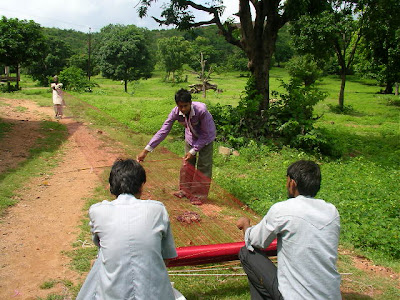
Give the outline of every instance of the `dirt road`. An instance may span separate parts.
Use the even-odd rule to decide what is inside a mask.
[[[60,164],[48,174],[41,174],[25,184],[24,188],[19,194],[18,204],[10,208],[1,221],[0,236],[0,299],[34,299],[38,296],[42,297],[53,292],[62,293],[62,285],[58,285],[47,291],[38,287],[48,280],[78,280],[80,276],[68,267],[69,259],[61,252],[71,249],[72,242],[76,240],[79,222],[84,213],[83,208],[85,198],[90,196],[94,187],[101,183],[98,175],[101,170],[97,166],[110,165],[119,156],[118,152],[102,144],[100,140],[96,138],[96,132],[92,132],[85,126],[69,118],[59,121],[67,126],[69,135],[61,150],[63,154],[58,159]],[[0,143],[1,158],[0,165],[0,171],[15,166],[27,157],[29,149],[38,137],[39,122],[44,119],[52,119],[53,111],[50,107],[39,107],[29,101],[2,99],[1,116],[4,121],[15,124],[12,130]],[[20,110],[21,106],[27,109]]]

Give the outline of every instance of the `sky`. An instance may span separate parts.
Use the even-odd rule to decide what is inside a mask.
[[[17,18],[21,20],[32,20],[44,27],[54,27],[62,29],[72,29],[84,32],[98,32],[103,27],[109,24],[119,24],[126,25],[133,24],[139,27],[145,27],[149,29],[167,29],[172,27],[160,26],[150,16],[154,16],[160,19],[161,5],[167,1],[159,0],[154,3],[149,11],[148,16],[141,19],[138,16],[137,11],[139,0],[0,0],[0,16],[5,16],[8,18]],[[225,20],[238,10],[239,0],[224,0],[226,8],[222,19]],[[199,12],[197,21],[210,19],[209,15],[205,13],[202,16]],[[199,0],[195,3],[203,3],[210,2],[210,0]]]

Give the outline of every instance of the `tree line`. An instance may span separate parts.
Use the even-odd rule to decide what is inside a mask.
[[[346,76],[353,73],[365,77],[373,78],[384,87],[381,92],[391,94],[400,81],[400,2],[396,0],[306,0],[263,0],[257,1],[239,0],[238,24],[229,19],[223,23],[220,18],[224,8],[223,1],[213,1],[203,4],[192,1],[170,0],[164,7],[160,18],[152,16],[159,24],[174,25],[176,29],[162,30],[149,30],[131,25],[108,25],[96,33],[87,34],[75,31],[44,28],[32,21],[2,18],[0,22],[0,64],[20,68],[44,85],[48,85],[49,80],[55,73],[70,79],[69,88],[82,88],[90,90],[94,83],[89,81],[91,75],[101,74],[107,78],[122,81],[127,92],[127,82],[150,77],[155,67],[165,70],[165,81],[184,81],[183,68],[187,66],[196,73],[206,65],[216,71],[238,70],[250,74],[246,95],[235,109],[229,108],[222,109],[233,123],[224,125],[238,127],[236,119],[242,128],[237,128],[238,133],[251,135],[255,138],[275,135],[299,136],[312,131],[312,106],[319,100],[323,99],[323,94],[316,91],[313,83],[323,74],[337,74],[341,78],[338,108],[342,111],[345,107],[345,94]],[[283,83],[288,94],[280,96],[282,103],[278,106],[270,101],[269,70],[273,65],[286,66],[293,79],[290,83]],[[299,119],[298,109],[293,106],[293,97],[296,101],[311,104],[309,113]],[[141,17],[147,17],[147,9],[154,4],[154,0],[141,0],[137,14]],[[193,9],[210,14],[208,19],[197,21],[192,13]]]

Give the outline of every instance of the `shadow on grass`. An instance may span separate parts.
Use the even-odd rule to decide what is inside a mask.
[[[337,127],[333,128],[326,125],[323,129],[329,137],[330,145],[344,154],[342,156],[343,159],[357,157],[361,156],[373,163],[390,169],[395,169],[397,170],[400,163],[400,158],[399,154],[400,150],[400,136],[399,132],[394,130],[392,131],[380,131],[379,134],[373,134],[369,132],[352,133],[344,128]]]
[[[242,283],[241,282],[234,285],[230,284],[219,284],[213,289],[207,288],[209,289],[205,292],[198,289],[193,289],[189,292],[184,293],[185,298],[189,300],[212,299],[249,299],[249,287],[246,280],[246,282]]]
[[[19,189],[28,178],[32,177],[44,172],[56,164],[53,158],[56,152],[67,138],[68,134],[66,126],[58,122],[50,121],[43,121],[37,122],[33,121],[15,122],[15,120],[2,119],[3,124],[14,124],[20,129],[25,130],[35,137],[32,143],[28,143],[24,138],[13,133],[12,129],[7,133],[8,137],[6,141],[1,141],[8,144],[4,145],[7,152],[7,157],[2,158],[4,161],[1,166],[0,185],[0,214],[4,213],[5,209],[9,206],[13,205],[18,201],[15,197],[15,191]]]
[[[373,299],[373,298],[369,296],[356,293],[342,293],[342,299],[345,300],[364,300]]]
[[[355,110],[351,105],[343,105],[345,106],[341,109],[338,105],[331,104],[326,105],[329,107],[330,112],[337,114],[353,116],[358,117],[362,117],[367,115],[365,114]]]

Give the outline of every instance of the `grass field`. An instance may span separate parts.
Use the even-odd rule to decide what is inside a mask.
[[[354,247],[362,254],[399,272],[400,268],[399,232],[400,224],[400,198],[398,194],[400,167],[400,142],[399,122],[400,110],[398,106],[388,105],[396,97],[376,94],[381,88],[372,82],[348,76],[345,94],[346,113],[335,113],[340,84],[340,79],[330,75],[317,83],[318,87],[328,93],[328,97],[316,106],[315,114],[320,117],[315,126],[325,130],[333,146],[344,152],[341,158],[322,157],[287,147],[280,149],[252,143],[238,150],[241,156],[223,157],[217,153],[218,143],[214,155],[215,160],[213,179],[222,186],[261,215],[265,214],[273,203],[286,199],[285,176],[288,165],[299,159],[315,159],[321,166],[323,181],[319,197],[336,205],[341,215],[341,244],[347,247]],[[103,78],[93,78],[100,86],[91,93],[71,94],[77,98],[69,103],[69,109],[74,115],[107,129],[126,144],[145,145],[153,133],[157,131],[175,103],[173,97],[176,90],[196,81],[190,74],[188,83],[176,84],[165,83],[161,79],[163,74],[157,73],[153,78],[129,85],[128,93],[123,93],[123,85]],[[196,279],[196,285],[188,284],[187,278],[176,280],[180,290],[191,299],[242,299],[248,295],[246,278]],[[213,81],[224,93],[209,92],[206,100],[196,95],[194,101],[237,105],[247,80],[236,73],[215,74]],[[34,84],[26,78],[21,87],[33,87],[19,92],[1,96],[32,99],[43,105],[50,105],[50,91],[46,89],[33,89]],[[176,125],[171,134],[162,145],[179,154],[183,154],[182,129]],[[285,70],[274,68],[271,73],[271,90],[281,90],[279,80],[289,80]],[[389,286],[379,299],[397,299],[399,292]],[[221,295],[215,295],[215,285],[220,285],[228,280],[228,284],[222,284]],[[125,135],[121,127],[136,132],[137,136]]]

